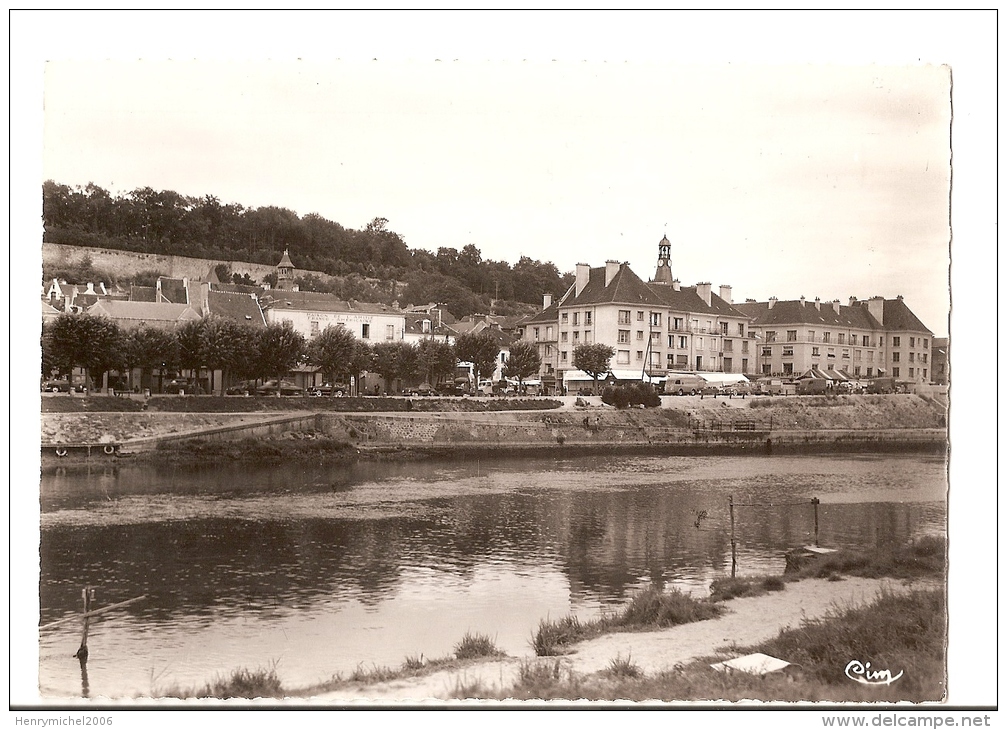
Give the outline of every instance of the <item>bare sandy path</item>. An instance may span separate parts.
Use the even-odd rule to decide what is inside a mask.
[[[575,653],[559,659],[565,666],[578,673],[589,674],[605,669],[613,658],[629,658],[645,672],[651,674],[697,658],[740,646],[756,644],[774,637],[784,628],[798,626],[804,620],[824,617],[835,611],[870,602],[883,590],[898,591],[936,587],[935,583],[847,577],[840,581],[810,579],[788,584],[784,591],[748,598],[738,598],[726,603],[727,612],[721,618],[683,625],[660,631],[611,634],[577,645]],[[439,672],[424,676],[338,690],[314,697],[313,702],[388,704],[446,700],[459,689],[479,683],[483,689],[507,689],[515,684],[521,662],[535,659],[530,647],[526,656],[472,664],[462,668]]]

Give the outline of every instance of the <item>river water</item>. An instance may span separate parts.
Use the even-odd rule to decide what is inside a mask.
[[[783,572],[785,550],[814,542],[813,497],[819,497],[819,539],[822,546],[874,548],[945,530],[947,483],[944,457],[888,454],[808,456],[613,456],[311,466],[212,465],[195,468],[135,465],[44,473],[41,480],[40,631],[39,691],[46,697],[80,696],[84,690],[79,662],[71,657],[80,642],[80,621],[45,626],[81,611],[81,587],[95,586],[94,609],[141,595],[147,598],[91,622],[86,692],[92,697],[136,697],[176,687],[193,688],[236,669],[274,666],[286,687],[304,687],[362,667],[401,665],[407,656],[444,657],[467,631],[489,634],[509,655],[530,655],[529,640],[541,619],[574,613],[586,619],[620,605],[642,588],[655,583],[705,595],[712,580],[731,573],[729,495],[734,498],[739,576]]]

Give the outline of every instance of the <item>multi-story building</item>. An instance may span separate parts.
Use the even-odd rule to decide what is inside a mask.
[[[581,344],[604,343],[616,351],[609,366],[613,372],[639,373],[639,377],[660,377],[671,371],[686,370],[746,373],[754,366],[754,353],[746,315],[731,304],[731,286],[720,286],[719,296],[708,282],[684,288],[671,274],[670,245],[666,236],[659,244],[658,266],[654,280],[645,282],[634,273],[628,264],[610,260],[602,267],[593,268],[586,264],[577,264],[574,283],[554,305],[546,298],[542,312],[521,322],[522,338],[538,344],[543,361],[540,375],[545,385],[554,377],[558,388],[570,372],[575,370],[573,352]]]
[[[747,301],[737,307],[749,316],[758,344],[758,372],[763,375],[799,375],[813,368],[823,371],[839,371],[853,377],[891,377],[903,382],[929,382],[931,365],[929,353],[932,334],[912,312],[900,296],[894,299],[875,297],[861,302],[852,296],[844,307],[838,300],[823,303],[817,297],[813,303],[804,299],[781,301],[771,297],[768,302]]]
[[[948,368],[948,362],[949,338],[933,338],[931,345],[931,382],[938,385],[944,385],[948,384],[949,375]]]

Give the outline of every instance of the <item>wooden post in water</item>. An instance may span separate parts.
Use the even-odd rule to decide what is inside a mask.
[[[732,565],[732,570],[731,574],[732,578],[736,577],[737,560],[735,531],[735,527],[734,508],[733,495],[729,495],[729,506],[731,530]]]
[[[819,547],[819,506],[820,502],[819,498],[815,497],[811,499],[814,510],[814,532],[815,546]]]

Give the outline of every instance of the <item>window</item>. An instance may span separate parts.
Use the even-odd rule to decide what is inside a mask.
[[[854,366],[854,375],[858,377],[861,373],[861,368],[858,364],[857,366]]]
[[[772,355],[772,348],[770,347],[763,347],[762,350],[762,356],[765,357],[771,357]]]
[[[927,369],[924,368],[922,371],[922,376],[925,381],[927,377]]]
[[[567,355],[568,355],[567,351],[560,351],[560,361],[562,362],[566,362],[567,360]]]
[[[644,312],[642,311],[637,311],[637,321],[644,321]]]
[[[777,337],[777,331],[766,331],[766,342],[775,342]]]
[[[784,346],[782,353],[784,357],[793,357],[794,353],[794,349],[793,346]]]
[[[636,351],[636,360],[640,361],[641,360],[643,359],[643,351]]]
[[[892,370],[892,376],[896,378],[900,376],[900,368],[898,367],[893,367]]]
[[[394,325],[386,325],[386,329],[385,340],[394,340],[395,333],[395,329]]]
[[[824,332],[823,335],[823,340],[821,340],[825,343],[829,343],[831,340],[831,333],[829,332]]]
[[[319,334],[319,321],[310,321],[310,337],[314,337]]]
[[[585,326],[590,326],[592,323],[592,311],[588,311],[584,313],[584,322]]]
[[[912,347],[910,348],[915,347],[915,337],[910,337],[909,340],[909,346]]]
[[[763,363],[762,366],[762,372],[767,375],[771,374],[771,365],[767,363]]]
[[[684,349],[688,349],[688,340],[687,336],[679,336],[679,348]]]
[[[591,343],[592,341],[591,330],[585,330],[584,335],[584,340],[585,344]]]
[[[502,363],[506,363],[506,353],[501,351],[500,356],[500,362]]]
[[[560,314],[560,318],[561,324],[565,324],[564,325],[568,323],[568,312],[564,312]]]
[[[546,345],[545,347],[545,351],[544,353],[546,357],[551,357],[552,355],[552,346],[550,345]]]
[[[793,372],[793,363],[784,363],[783,366],[783,370],[784,374],[792,374]]]
[[[573,326],[578,326],[579,324],[579,317],[580,313],[578,312],[574,312],[572,316],[572,322]]]
[[[892,355],[892,362],[900,362],[900,353],[898,352],[893,352]]]
[[[743,357],[742,362],[742,372],[744,373],[748,373],[748,359]]]
[[[910,367],[909,370],[909,377],[912,378],[914,377],[914,368]]]
[[[629,364],[630,360],[630,355],[628,350],[617,350],[617,364]]]
[[[745,327],[744,323],[738,323],[737,327],[738,331],[738,333],[737,331],[738,336],[743,337],[745,336],[745,330],[744,332]]]
[[[725,339],[724,342],[724,352],[733,352],[733,340]]]
[[[858,361],[857,362],[861,361],[862,357],[862,350],[858,349],[854,351],[854,361]]]
[[[618,310],[618,324],[625,325],[630,323],[630,311],[626,310]]]
[[[820,347],[816,346],[813,346],[812,349],[812,353],[811,353],[813,357],[820,356]]]
[[[661,356],[659,352],[652,352],[651,355],[650,365],[656,367],[661,367]]]
[[[660,341],[660,333],[658,332],[651,332],[651,338],[650,336],[651,341],[656,343]]]
[[[827,365],[827,370],[832,371],[834,370],[834,363],[830,362]]]
[[[728,328],[730,323],[724,322],[720,324],[720,330],[722,335],[728,335],[729,333]]]
[[[742,340],[741,345],[741,352],[747,354],[749,351],[749,344],[748,340]]]
[[[675,336],[673,335],[669,335],[668,338],[668,347],[670,348],[674,348],[675,344],[674,346]]]
[[[898,336],[893,336],[892,339],[892,346],[895,347],[899,347],[901,338]]]
[[[704,339],[703,337],[699,337],[697,338],[696,339],[696,348],[702,350],[704,347]]]
[[[580,332],[578,331],[574,331],[573,333],[573,337],[572,338],[574,344],[579,343],[580,339]]]
[[[928,339],[924,338],[923,341],[923,348],[926,349],[929,347]]]
[[[915,362],[915,354],[914,352],[910,352],[909,355],[909,362]]]
[[[842,358],[849,359],[850,357],[850,353],[849,349],[843,349],[842,352]]]
[[[564,331],[560,333],[560,341],[564,343],[568,341],[568,336],[569,332]]]
[[[640,331],[636,331],[636,339],[639,340],[643,340],[644,338],[644,333],[641,329]]]
[[[873,368],[871,367],[867,367],[866,372],[866,376],[868,377],[872,377],[873,372]]]
[[[627,330],[619,330],[618,333],[618,340],[617,340],[619,344],[627,344],[630,340],[630,332]]]
[[[928,354],[924,352],[923,354],[922,352],[921,359],[922,363],[927,363],[928,361]]]
[[[692,319],[691,322],[691,330],[695,332],[700,330],[699,329],[699,320],[697,319]]]
[[[884,336],[879,336],[878,342],[880,347],[883,347],[884,345]]]
[[[840,332],[838,335],[837,340],[838,344],[845,344],[845,333]]]
[[[793,342],[797,341],[797,330],[787,330],[787,342]]]
[[[807,341],[810,342],[815,342],[815,331],[811,330],[809,330],[807,334]]]
[[[688,355],[678,355],[676,359],[676,363],[678,367],[683,368],[688,367]]]
[[[868,350],[867,353],[867,361],[872,362],[874,353],[872,350]]]
[[[724,361],[724,372],[728,372],[728,373],[732,372],[733,363],[733,359],[725,356]]]
[[[361,339],[370,339],[370,324],[362,324],[361,329]]]
[[[655,327],[659,327],[661,324],[661,313],[657,312],[651,312],[649,316],[650,316],[650,326]]]
[[[535,340],[539,340],[540,330],[538,327],[534,327],[536,328],[533,328],[533,335]]]
[[[553,338],[553,327],[551,326],[547,326],[546,331],[546,339],[548,340],[552,340]]]
[[[679,330],[683,329],[684,321],[683,323],[683,318],[675,317],[673,321],[674,321],[674,329]]]

